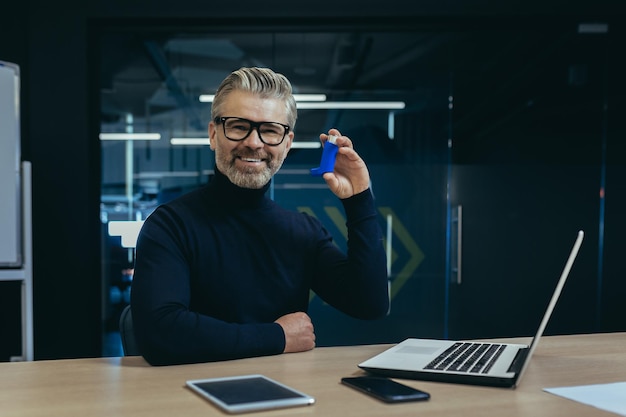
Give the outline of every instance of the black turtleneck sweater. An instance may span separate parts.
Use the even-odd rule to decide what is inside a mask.
[[[286,210],[265,196],[268,186],[257,190],[237,187],[218,171],[208,185],[158,207],[145,221],[138,240],[131,301],[136,337],[141,353],[150,364],[159,365],[213,361],[283,353],[286,339],[281,327],[273,321],[286,314],[307,310],[310,289],[332,306],[355,318],[372,319],[384,316],[388,308],[388,302],[385,254],[372,196],[368,190],[342,201],[347,218],[348,238],[348,255],[338,249],[331,236],[318,220],[304,213]]]

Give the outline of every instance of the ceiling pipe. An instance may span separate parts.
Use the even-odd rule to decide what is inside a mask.
[[[144,44],[148,52],[149,57],[154,65],[156,70],[162,78],[166,86],[177,102],[180,108],[186,112],[189,118],[189,122],[191,126],[199,130],[204,130],[206,126],[202,121],[196,110],[195,104],[195,100],[190,100],[181,87],[172,72],[165,56],[160,46],[155,41],[146,41]]]

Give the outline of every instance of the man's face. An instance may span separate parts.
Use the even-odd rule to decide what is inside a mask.
[[[223,125],[218,125],[212,120],[209,125],[210,148],[215,151],[216,167],[227,176],[232,183],[241,187],[258,189],[263,187],[281,167],[291,146],[294,135],[293,131],[289,131],[281,144],[276,146],[269,146],[262,142],[256,129],[253,129],[245,139],[240,141],[232,141],[226,138],[224,134]],[[246,119],[256,122],[276,122],[287,124],[286,110],[284,102],[274,99],[265,99],[251,93],[239,91],[233,91],[226,98],[222,106],[223,114],[219,114],[220,117],[237,117]]]

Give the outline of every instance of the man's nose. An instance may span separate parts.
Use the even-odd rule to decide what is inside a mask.
[[[253,126],[249,134],[244,141],[247,146],[252,147],[263,147],[264,144],[260,137],[259,127],[257,126]]]

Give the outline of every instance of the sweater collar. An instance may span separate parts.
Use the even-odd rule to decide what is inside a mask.
[[[232,183],[225,175],[215,168],[215,173],[208,186],[213,189],[219,198],[217,202],[220,206],[253,207],[260,205],[265,199],[265,194],[270,187],[271,181],[261,188],[257,189],[242,188]]]

